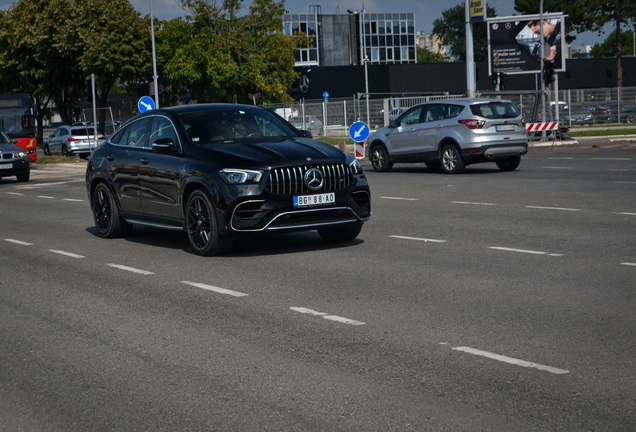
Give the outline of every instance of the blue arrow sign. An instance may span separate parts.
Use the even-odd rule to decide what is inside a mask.
[[[322,95],[324,99],[328,99],[329,97],[329,93],[326,91],[324,91]]]
[[[361,121],[359,121],[352,124],[349,129],[349,135],[352,140],[356,142],[363,142],[368,138],[370,134],[370,130],[368,125]]]
[[[139,99],[138,104],[138,111],[141,113],[155,109],[155,104],[154,100],[150,97],[148,96],[144,96]]]

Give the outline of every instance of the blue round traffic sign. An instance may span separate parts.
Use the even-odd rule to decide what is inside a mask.
[[[359,121],[352,124],[349,129],[349,135],[352,140],[356,142],[363,142],[369,137],[370,133],[370,129],[368,125],[361,121]]]
[[[155,103],[153,99],[148,96],[144,96],[139,99],[138,104],[138,111],[141,113],[155,109]]]
[[[324,91],[322,95],[322,96],[324,99],[328,99],[329,97],[329,93],[326,91]]]

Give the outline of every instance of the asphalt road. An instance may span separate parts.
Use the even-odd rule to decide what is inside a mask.
[[[464,174],[453,176],[427,170],[423,165],[396,165],[390,173],[366,172],[372,188],[373,216],[355,242],[338,246],[325,245],[316,233],[300,233],[242,241],[228,256],[205,258],[192,254],[184,234],[136,227],[128,239],[104,240],[95,236],[80,165],[34,168],[30,183],[0,180],[0,430],[5,431],[513,431],[634,431],[636,420],[636,146],[626,144],[603,148],[545,148],[529,151],[516,172],[502,173],[493,165],[470,165]]]

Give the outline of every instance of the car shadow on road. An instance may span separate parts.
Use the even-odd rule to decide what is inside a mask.
[[[252,234],[248,236],[236,238],[231,250],[220,257],[237,257],[280,255],[302,252],[308,252],[337,249],[355,246],[364,243],[362,239],[356,239],[348,242],[338,243],[329,243],[324,241],[315,230],[307,232],[283,233],[272,234],[266,233]],[[185,232],[165,230],[146,226],[135,225],[130,235],[122,240],[131,243],[173,250],[180,250],[195,255],[194,251],[190,245]],[[91,225],[86,231],[99,238],[95,227]]]

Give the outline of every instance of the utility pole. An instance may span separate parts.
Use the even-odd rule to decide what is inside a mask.
[[[475,72],[474,50],[473,45],[473,31],[470,14],[470,0],[466,0],[465,5],[465,21],[466,43],[466,65],[467,89],[466,93],[469,98],[475,97],[476,93]]]

